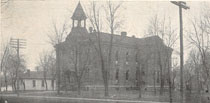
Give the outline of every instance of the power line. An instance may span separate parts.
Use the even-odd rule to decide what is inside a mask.
[[[20,49],[25,49],[26,47],[26,39],[18,39],[20,38],[17,39],[11,38],[10,42],[10,46],[13,48],[15,48],[17,52],[17,57],[18,61],[17,65],[18,64],[16,68],[16,80],[17,84],[15,85],[17,85],[16,92],[18,95],[19,85],[19,76],[18,72],[20,64]]]
[[[190,8],[190,6],[189,8],[186,4],[186,2],[180,1],[171,1],[171,3],[172,3],[179,7],[179,11],[180,23],[180,77],[181,75],[180,80],[180,87],[181,99],[181,103],[185,102],[184,101],[184,95],[183,80],[183,71],[184,59],[183,52],[184,54],[183,47],[183,28],[182,13],[182,8],[184,8],[186,10]]]

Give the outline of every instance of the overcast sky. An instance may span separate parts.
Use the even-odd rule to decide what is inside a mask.
[[[52,30],[52,23],[53,21],[61,25],[66,19],[71,23],[70,19],[75,8],[77,6],[78,0],[14,0],[6,7],[2,8],[1,23],[1,43],[4,43],[9,40],[10,37],[27,39],[27,45],[26,49],[21,50],[21,54],[24,54],[26,58],[27,64],[28,69],[34,70],[34,68],[37,64],[40,53],[47,50],[49,51],[54,48],[48,43],[48,35],[50,30]],[[177,36],[179,33],[179,22],[178,7],[167,1],[157,2],[159,1],[150,1],[148,2],[131,0],[133,1],[123,1],[123,7],[122,16],[125,22],[121,29],[117,31],[124,31],[128,32],[128,36],[134,35],[137,37],[143,37],[148,27],[150,18],[156,14],[160,17],[165,15],[166,17],[170,17],[172,21],[173,26],[177,29]],[[187,4],[191,8],[188,10],[183,10],[183,14],[184,28],[188,29],[190,24],[189,21],[193,16],[198,15],[201,9],[203,4],[210,6],[208,2],[188,1]],[[82,4],[83,8],[88,8],[89,1],[85,0],[80,0],[81,4]],[[176,45],[175,51],[179,51],[179,41]],[[189,51],[187,41],[185,43],[185,50]],[[185,55],[185,60],[186,60],[188,51]]]

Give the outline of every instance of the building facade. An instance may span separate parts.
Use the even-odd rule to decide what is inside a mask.
[[[56,83],[55,78],[54,78],[49,74],[47,72],[46,79],[46,83],[45,81],[43,73],[45,72],[41,71],[32,71],[28,70],[27,72],[23,74],[20,78],[19,86],[19,90],[55,90],[56,88]]]
[[[105,67],[108,72],[109,87],[121,86],[122,87],[134,87],[138,86],[139,75],[141,79],[141,83],[145,86],[158,85],[160,84],[160,77],[165,80],[162,82],[167,82],[166,76],[167,70],[171,65],[171,57],[172,49],[167,47],[163,42],[162,39],[157,36],[152,36],[144,38],[138,38],[134,36],[128,37],[126,32],[121,32],[121,34],[113,34],[113,41],[111,57],[111,66],[109,69],[108,65],[109,61],[108,57],[109,53],[108,52],[111,38],[111,34],[102,32],[100,34],[101,47],[104,60]],[[98,38],[98,33],[90,27],[88,31],[86,28],[86,20],[87,18],[80,3],[76,7],[72,17],[72,27],[71,31],[64,42],[60,43],[55,46],[56,50],[57,79],[60,79],[61,89],[67,87],[75,85],[77,80],[76,81],[75,76],[76,72],[80,75],[80,67],[83,68],[82,66],[87,66],[82,76],[82,87],[93,86],[99,86],[99,87],[103,85],[103,81],[101,67],[102,63],[101,63],[99,54],[98,49],[99,49]],[[75,70],[76,65],[79,69],[76,71]],[[162,77],[160,76],[162,73]]]

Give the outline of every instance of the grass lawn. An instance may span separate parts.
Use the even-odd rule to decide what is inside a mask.
[[[85,101],[71,100],[59,99],[55,99],[51,98],[51,99],[44,98],[44,96],[57,97],[70,97],[83,98],[87,98],[104,99],[104,95],[103,91],[99,90],[91,91],[91,90],[89,91],[82,91],[82,95],[77,95],[77,91],[62,91],[60,95],[57,94],[56,91],[40,91],[36,92],[30,91],[20,93],[20,97],[3,97],[3,99],[7,99],[9,102],[7,103],[111,103],[109,102],[101,102]],[[169,100],[168,97],[169,96],[167,92],[162,96],[156,95],[152,92],[147,91],[142,94],[142,98],[139,99],[138,96],[138,91],[132,90],[127,91],[125,90],[118,91],[112,90],[110,90],[109,92],[110,96],[106,98],[108,99],[121,100],[134,100],[147,101],[166,102]],[[190,95],[188,94],[186,94],[186,103],[199,103],[199,100],[201,100],[201,103],[210,103],[206,98],[198,98],[198,97],[195,93]],[[174,92],[173,97],[173,101],[175,102],[179,102],[179,94],[180,93]],[[21,97],[22,96],[34,96],[34,97],[27,98]],[[43,96],[43,98],[37,98],[36,96]],[[113,103],[121,103],[119,102],[110,102]]]
[[[157,91],[157,95],[154,95],[154,93],[149,91],[145,92],[142,93],[142,97],[140,99],[139,96],[139,92],[135,90],[127,90],[123,89],[119,91],[115,90],[109,90],[109,97],[106,97],[107,99],[122,100],[136,100],[147,101],[151,101],[164,102],[169,101],[168,94],[169,93],[164,93],[164,95],[160,96]],[[88,91],[83,91],[82,90],[81,95],[78,95],[77,91],[63,91],[58,95],[56,91],[42,91],[34,92],[32,91],[28,92],[28,91],[24,93],[20,93],[20,95],[24,95],[41,96],[47,96],[64,97],[69,97],[86,98],[104,99],[104,91],[102,90],[90,90]],[[174,101],[178,101],[179,100],[176,95],[173,99]]]

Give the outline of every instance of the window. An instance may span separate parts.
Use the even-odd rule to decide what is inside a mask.
[[[44,80],[42,80],[42,84],[41,84],[43,88],[44,86]]]
[[[34,80],[32,81],[33,87],[36,87],[36,81]]]
[[[128,63],[129,53],[127,51],[126,54],[126,66]]]
[[[54,87],[54,80],[51,81],[51,86]]]
[[[128,56],[129,56],[128,52],[126,52],[126,63],[128,60]]]
[[[128,80],[129,76],[129,70],[127,70],[126,73],[126,80]]]
[[[119,78],[119,69],[116,69],[115,79],[118,80]]]
[[[137,66],[136,71],[136,80],[138,80],[139,76],[139,68]]]
[[[136,53],[135,58],[136,64],[138,61],[138,54]]]
[[[160,78],[159,77],[160,73],[159,75],[160,72],[158,70],[157,75],[157,83],[160,83]]]
[[[117,62],[119,59],[119,51],[116,51],[115,58]]]

